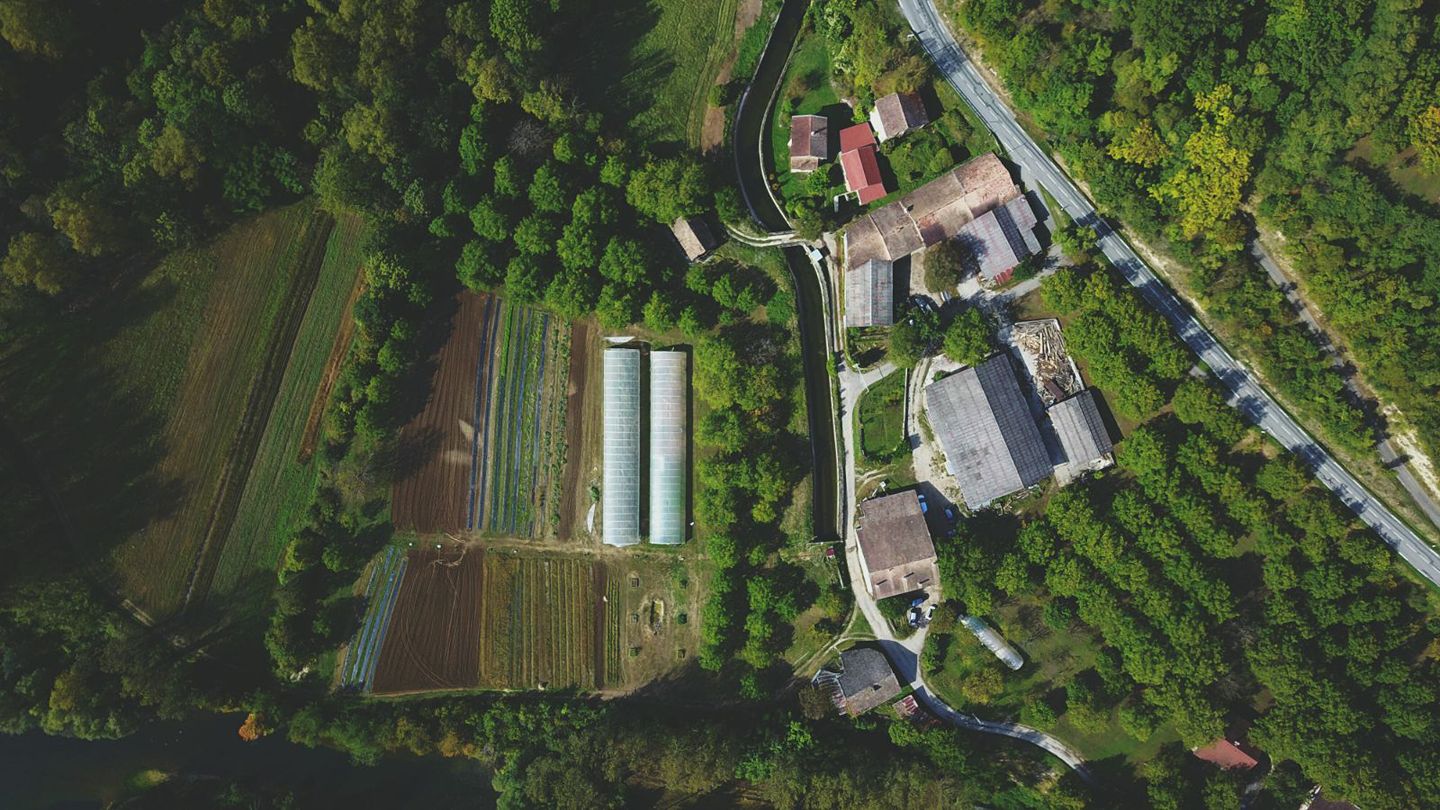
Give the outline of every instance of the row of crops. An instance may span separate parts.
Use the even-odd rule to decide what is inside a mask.
[[[540,536],[548,527],[546,504],[553,496],[563,455],[563,426],[569,350],[569,327],[542,311],[497,299],[498,316],[490,319],[491,334],[486,344],[497,348],[481,356],[476,372],[472,466],[466,528],[503,535]]]
[[[369,689],[407,565],[407,556],[401,551],[391,546],[380,560],[372,563],[364,594],[367,601],[367,610],[359,630],[349,646],[341,665],[340,684],[342,688]]]
[[[596,684],[595,661],[595,601],[592,561],[560,558],[521,558],[487,554],[485,561],[485,592],[481,674],[481,685],[496,688],[570,687],[594,688]]]
[[[623,625],[622,620],[624,611],[617,577],[609,576],[606,582],[606,599],[604,611],[605,631],[605,648],[604,653],[606,686],[618,686],[624,681],[621,669],[621,654]]]

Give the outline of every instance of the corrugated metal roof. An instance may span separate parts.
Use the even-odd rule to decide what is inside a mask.
[[[1036,483],[1051,474],[1052,468],[1036,425],[1016,379],[1008,354],[1001,353],[973,368],[968,368],[925,387],[928,416],[946,455],[947,467],[956,479],[967,505],[974,510],[996,499]]]
[[[1095,461],[1111,451],[1113,446],[1097,407],[1092,390],[1088,389],[1055,404],[1048,410],[1047,414],[1055,430],[1068,462],[1073,465],[1083,465]]]
[[[894,276],[893,265],[889,262],[873,259],[846,272],[845,286],[845,323],[847,327],[890,326],[894,321],[893,280]]]
[[[632,545],[639,542],[640,386],[640,350],[627,348],[612,348],[603,351],[603,413],[602,538],[606,544],[617,546]]]
[[[1040,246],[1033,231],[1037,223],[1033,210],[1022,194],[962,226],[958,237],[966,246],[974,261],[976,270],[987,280],[995,281],[1025,258],[1039,251]]]
[[[688,390],[687,369],[687,355],[682,351],[657,351],[650,354],[650,448],[649,540],[657,544],[680,544],[686,540]]]

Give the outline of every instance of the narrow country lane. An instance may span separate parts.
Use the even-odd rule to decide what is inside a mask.
[[[1343,468],[1275,402],[1255,378],[1191,315],[1122,238],[1100,216],[1075,185],[1017,123],[1015,117],[966,56],[943,21],[932,0],[899,0],[902,12],[935,65],[992,131],[1022,172],[1045,188],[1076,223],[1095,229],[1100,249],[1151,306],[1159,311],[1230,392],[1229,402],[1312,468],[1313,473],[1422,576],[1440,587],[1440,555]]]
[[[921,669],[921,655],[928,631],[922,627],[906,639],[896,639],[888,622],[880,612],[876,600],[866,591],[864,575],[861,570],[854,518],[859,500],[852,498],[842,530],[847,568],[852,592],[857,605],[869,624],[878,644],[894,667],[900,680],[913,688],[916,699],[937,717],[956,726],[975,731],[1006,736],[1035,745],[1054,755],[1088,782],[1092,780],[1082,755],[1059,739],[1036,729],[1019,724],[983,720],[971,714],[958,711],[933,694],[925,683]],[[892,373],[901,373],[888,361],[864,372],[847,368],[839,372],[842,409],[838,418],[842,420],[844,472],[853,493],[856,480],[855,457],[856,440],[852,415],[864,391]]]

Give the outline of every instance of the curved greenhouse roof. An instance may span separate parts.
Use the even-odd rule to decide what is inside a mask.
[[[641,354],[637,349],[613,348],[603,351],[603,421],[602,538],[604,543],[616,546],[632,545],[639,542],[639,521],[640,381]]]
[[[687,355],[681,351],[657,351],[650,354],[650,384],[649,479],[650,486],[649,529],[650,542],[658,544],[681,544],[686,538],[687,449]]]

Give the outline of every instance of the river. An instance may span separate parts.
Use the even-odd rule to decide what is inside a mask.
[[[791,247],[784,250],[795,287],[813,467],[813,524],[816,540],[835,540],[839,538],[838,463],[831,374],[825,327],[828,318],[818,276],[801,248]],[[777,18],[767,47],[750,85],[738,106],[733,145],[739,183],[751,210],[760,225],[771,233],[789,231],[791,226],[766,189],[768,138],[775,92],[784,75],[790,51],[799,32],[809,0],[786,0]]]
[[[274,789],[290,789],[301,799],[300,806],[417,807],[452,806],[457,803],[480,807],[494,804],[488,773],[473,761],[391,756],[372,767],[354,765],[347,755],[334,750],[305,748],[274,736],[247,744],[235,734],[244,716],[208,715],[185,721],[154,723],[121,740],[87,741],[30,733],[18,736],[0,735],[0,809],[23,810],[34,808],[98,808],[125,795],[131,778],[150,769],[192,777],[222,777]]]

